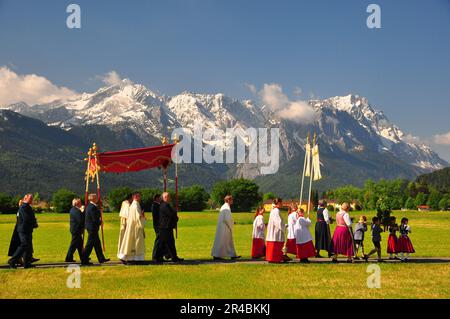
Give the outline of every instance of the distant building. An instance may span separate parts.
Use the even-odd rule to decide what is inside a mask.
[[[417,207],[418,211],[430,211],[430,206],[426,205],[421,205]]]
[[[282,209],[284,209],[288,210],[292,203],[298,204],[300,202],[297,200],[287,199],[282,201]],[[263,205],[266,212],[270,212],[272,208],[272,205],[273,201],[271,200],[267,200],[265,201],[264,201]],[[307,211],[308,201],[302,201],[301,208],[304,209],[305,213]],[[312,201],[310,205],[311,212],[314,208]]]

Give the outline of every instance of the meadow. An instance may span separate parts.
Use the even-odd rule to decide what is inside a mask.
[[[367,287],[367,264],[363,262],[353,264],[321,262],[312,262],[306,265],[295,262],[277,265],[258,262],[194,263],[191,260],[209,261],[218,212],[196,212],[192,213],[180,213],[177,247],[180,256],[186,259],[185,264],[173,264],[133,266],[122,265],[86,267],[81,268],[81,289],[70,289],[65,285],[69,274],[64,267],[43,269],[0,269],[0,298],[450,298],[450,212],[393,212],[398,219],[404,216],[409,217],[412,230],[411,238],[416,250],[414,257],[424,257],[422,261],[405,263],[396,262],[379,264],[381,268],[381,289],[372,289]],[[38,263],[59,263],[64,260],[70,240],[68,214],[43,213],[37,215],[39,227],[34,234],[34,255],[42,260]],[[237,252],[245,259],[250,259],[253,213],[233,213],[235,224],[234,237]],[[119,221],[117,213],[107,213],[105,217],[105,232],[106,256],[116,261]],[[5,265],[7,261],[7,251],[15,219],[15,215],[0,215],[0,264]],[[150,260],[154,238],[151,217],[147,215],[146,236],[146,257]],[[371,249],[370,233],[366,233],[365,249]],[[384,258],[387,238],[385,232],[382,243]],[[441,262],[427,261],[426,257],[442,258]],[[370,220],[375,212],[365,212]],[[353,212],[356,218],[362,212]],[[76,253],[75,259],[80,260]]]

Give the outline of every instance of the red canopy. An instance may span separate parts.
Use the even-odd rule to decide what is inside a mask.
[[[166,168],[172,162],[171,157],[172,149],[177,144],[168,144],[168,145],[126,150],[121,151],[97,153],[97,162],[102,172],[113,172],[117,173],[138,171],[158,167]]]

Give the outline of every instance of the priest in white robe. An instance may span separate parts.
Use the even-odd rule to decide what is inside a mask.
[[[231,207],[230,207],[233,203],[233,199],[231,195],[227,195],[224,200],[225,202],[220,210],[216,232],[213,246],[211,254],[214,260],[222,260],[226,257],[230,257],[233,259],[241,258],[237,255],[235,249],[232,235],[234,222],[231,213]]]
[[[140,193],[133,193],[133,201],[129,208],[127,222],[125,231],[122,243],[118,254],[118,258],[124,262],[135,261],[144,261],[145,257],[145,235],[144,230],[146,219],[140,205],[141,195]]]
[[[127,221],[130,205],[132,201],[132,196],[133,195],[129,194],[126,199],[122,202],[121,207],[119,214],[120,220],[120,228],[119,232],[118,249],[118,255],[120,251],[120,250],[123,240],[126,228]]]

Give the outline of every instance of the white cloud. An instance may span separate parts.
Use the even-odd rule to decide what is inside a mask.
[[[253,84],[246,83],[244,84],[247,88],[252,94],[256,94],[257,92],[256,86]]]
[[[446,132],[448,133],[438,134],[434,135],[433,137],[433,141],[435,144],[442,145],[450,145],[450,132]]]
[[[411,134],[407,134],[401,138],[408,143],[417,144],[425,144],[428,142],[419,137],[415,136]]]
[[[281,85],[274,83],[270,84],[264,84],[263,88],[258,92],[259,95],[263,103],[267,105],[273,111],[279,116],[284,119],[288,119],[297,122],[311,122],[315,120],[317,115],[315,111],[306,101],[298,100],[293,101],[289,99],[287,95],[283,93]]]
[[[31,105],[51,102],[58,99],[65,100],[74,97],[78,93],[65,87],[58,87],[44,77],[34,74],[19,75],[6,66],[0,66],[0,106],[5,106],[22,101]]]
[[[104,83],[108,85],[114,85],[120,82],[121,81],[121,77],[116,71],[112,70],[104,75],[99,77],[102,81]]]

